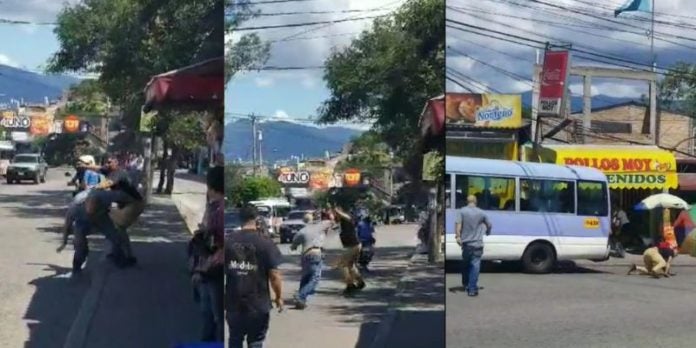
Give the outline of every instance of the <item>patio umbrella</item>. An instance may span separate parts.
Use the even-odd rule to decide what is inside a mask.
[[[201,106],[222,104],[224,93],[224,58],[220,57],[158,75],[152,77],[145,90],[146,99],[143,111],[147,112],[158,107],[166,105],[175,107],[182,106],[192,106],[197,105]]]
[[[666,193],[661,193],[659,194],[651,195],[643,200],[634,207],[635,210],[651,210],[656,208],[675,209],[690,209],[690,206],[682,199],[676,196]]]

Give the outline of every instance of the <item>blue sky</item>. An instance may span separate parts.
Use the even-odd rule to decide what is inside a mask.
[[[58,48],[58,43],[52,31],[54,26],[48,25],[32,25],[0,23],[0,36],[3,40],[0,46],[0,64],[24,68],[34,71],[43,69],[47,61]],[[76,0],[65,1],[53,0],[1,0],[0,5],[0,20],[26,21],[34,23],[45,22],[53,22],[62,7],[63,3],[75,3]]]
[[[637,12],[624,13],[615,19],[613,11],[625,2],[625,0],[546,0],[542,2],[564,7],[564,9],[543,4],[523,1],[478,0],[474,3],[470,0],[447,0],[447,18],[468,24],[543,42],[550,41],[558,43],[559,39],[572,44],[574,48],[642,63],[650,63],[650,41],[646,33],[650,28],[649,14]],[[473,80],[487,88],[492,88],[505,93],[518,93],[531,90],[531,78],[537,53],[535,49],[507,41],[490,38],[497,35],[476,35],[447,27],[447,67],[455,70],[472,80],[463,83],[468,84]],[[656,36],[655,49],[658,67],[668,67],[680,60],[693,63],[696,44],[692,41],[673,37],[676,35],[694,39],[694,30],[685,27],[695,27],[696,0],[657,0],[656,5],[656,20],[664,23],[655,25]],[[648,83],[627,80],[592,78],[592,93],[616,97],[637,99],[648,92]],[[580,58],[577,53],[571,53],[572,66],[608,66]],[[570,82],[571,92],[575,95],[582,94],[582,82],[579,77],[571,77]],[[447,80],[447,92],[462,92],[466,89]],[[492,68],[474,59],[496,66],[517,75],[512,77],[504,72]],[[481,94],[483,90],[479,84],[473,91]],[[522,40],[508,37],[506,39],[518,42]],[[591,15],[581,15],[576,12],[583,12]],[[660,41],[660,36],[668,38]]]
[[[244,72],[236,75],[227,86],[225,100],[227,112],[237,114],[254,114],[292,121],[316,117],[318,108],[330,95],[322,79],[323,71],[316,69],[297,71],[274,71]],[[293,36],[292,40],[271,43],[271,56],[266,66],[287,67],[294,66],[311,67],[322,66],[332,49],[344,47],[363,30],[370,27],[372,20],[368,19],[333,24],[284,29],[269,29],[255,31],[264,41],[277,41]],[[404,0],[317,0],[266,5],[258,5],[256,9],[265,14],[295,12],[303,12],[303,15],[261,16],[241,24],[241,27],[251,27],[366,17],[385,14],[397,8]],[[335,13],[343,10],[368,10],[365,12]],[[305,14],[309,11],[315,12],[330,11],[334,13]],[[239,34],[235,32],[228,40],[237,40]],[[356,127],[365,129],[365,124]]]

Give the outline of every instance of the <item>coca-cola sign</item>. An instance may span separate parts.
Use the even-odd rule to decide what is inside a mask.
[[[539,115],[558,116],[561,114],[566,88],[569,65],[569,55],[568,51],[553,51],[547,50],[545,54],[541,79],[541,84],[539,98]]]

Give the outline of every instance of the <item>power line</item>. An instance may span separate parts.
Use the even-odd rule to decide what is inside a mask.
[[[301,23],[296,23],[277,25],[271,25],[252,27],[245,27],[233,29],[236,31],[242,31],[261,30],[270,29],[287,28],[298,27],[311,26],[325,24],[332,24],[346,22],[363,20],[380,18],[389,16],[387,15],[379,15],[377,16],[372,16],[353,18],[347,18],[334,20],[324,21],[307,22]]]
[[[35,22],[20,20],[14,20],[10,19],[0,18],[0,24],[19,25],[32,25],[53,26],[58,24],[54,22]]]
[[[346,10],[324,11],[300,11],[286,12],[264,13],[260,13],[256,16],[261,17],[273,17],[282,16],[305,15],[316,15],[329,14],[352,13],[369,13],[381,11],[385,11],[388,9],[371,8],[373,9],[364,9]]]
[[[275,4],[280,3],[305,2],[314,1],[318,1],[316,0],[264,0],[260,1],[249,1],[247,4],[252,5]]]

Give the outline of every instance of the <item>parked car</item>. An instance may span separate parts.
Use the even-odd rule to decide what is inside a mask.
[[[290,212],[280,226],[280,243],[288,243],[292,241],[296,233],[306,226],[303,220],[306,214],[313,214],[316,212],[313,210],[296,210]]]
[[[7,169],[6,178],[8,184],[18,183],[24,180],[31,180],[36,184],[45,182],[48,166],[46,162],[40,154],[16,154]]]

